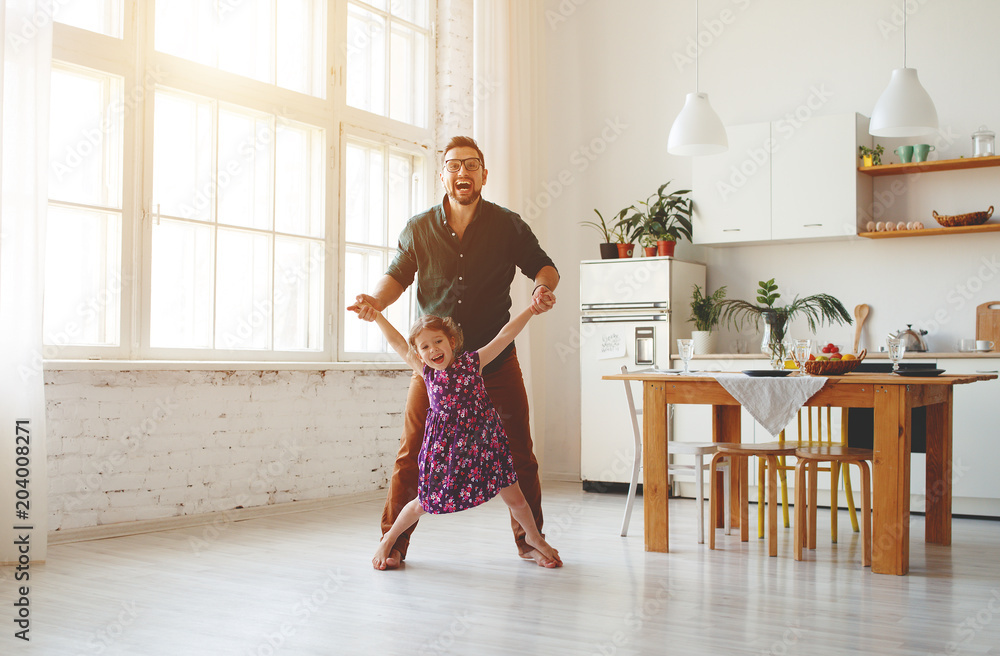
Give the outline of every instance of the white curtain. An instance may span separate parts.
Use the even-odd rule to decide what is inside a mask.
[[[0,114],[2,133],[0,228],[0,562],[16,563],[24,550],[14,542],[28,536],[28,556],[32,562],[46,559],[47,507],[46,446],[42,360],[42,295],[48,148],[48,126],[53,3],[40,0],[3,0],[2,19],[4,36]]]
[[[545,172],[544,141],[542,133],[544,97],[543,57],[544,3],[519,0],[475,0],[474,11],[475,46],[473,135],[484,152],[489,173],[485,197],[520,214],[528,222],[544,249],[548,243],[543,216],[535,211]],[[532,350],[532,341],[543,342],[545,317],[532,319],[528,329],[518,339],[518,357],[523,371],[532,413],[532,434],[535,441],[535,453],[541,463],[545,436],[535,426],[544,425],[545,389],[543,373],[532,354],[535,349],[540,354],[545,345]],[[511,294],[515,309],[527,306],[534,285],[519,275]]]

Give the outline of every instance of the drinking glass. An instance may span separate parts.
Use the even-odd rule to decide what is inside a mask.
[[[805,364],[808,360],[811,353],[811,340],[807,339],[799,339],[794,341],[793,352],[793,358],[799,367],[799,376],[809,376],[805,369]]]
[[[684,363],[683,374],[689,374],[689,362],[693,356],[694,352],[694,343],[693,339],[677,339],[678,347],[678,351]]]
[[[889,357],[893,364],[892,374],[897,374],[899,369],[899,362],[903,357],[905,349],[905,342],[902,337],[890,336],[886,340],[886,344]]]

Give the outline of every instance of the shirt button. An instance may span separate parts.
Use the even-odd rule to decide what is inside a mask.
[[[464,254],[460,254],[460,258],[464,258]]]
[[[459,281],[462,281],[463,279],[462,275],[461,277],[460,275],[458,278]]]
[[[462,302],[462,300],[458,300],[458,304],[461,304]]]

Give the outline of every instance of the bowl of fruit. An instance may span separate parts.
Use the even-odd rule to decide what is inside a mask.
[[[822,347],[818,356],[810,355],[810,360],[804,363],[805,372],[812,375],[842,375],[855,370],[868,352],[863,349],[860,354],[841,353],[839,346],[831,343]]]

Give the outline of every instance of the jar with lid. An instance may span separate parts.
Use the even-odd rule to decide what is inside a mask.
[[[973,157],[995,156],[995,132],[989,131],[984,124],[972,135],[973,149]]]

